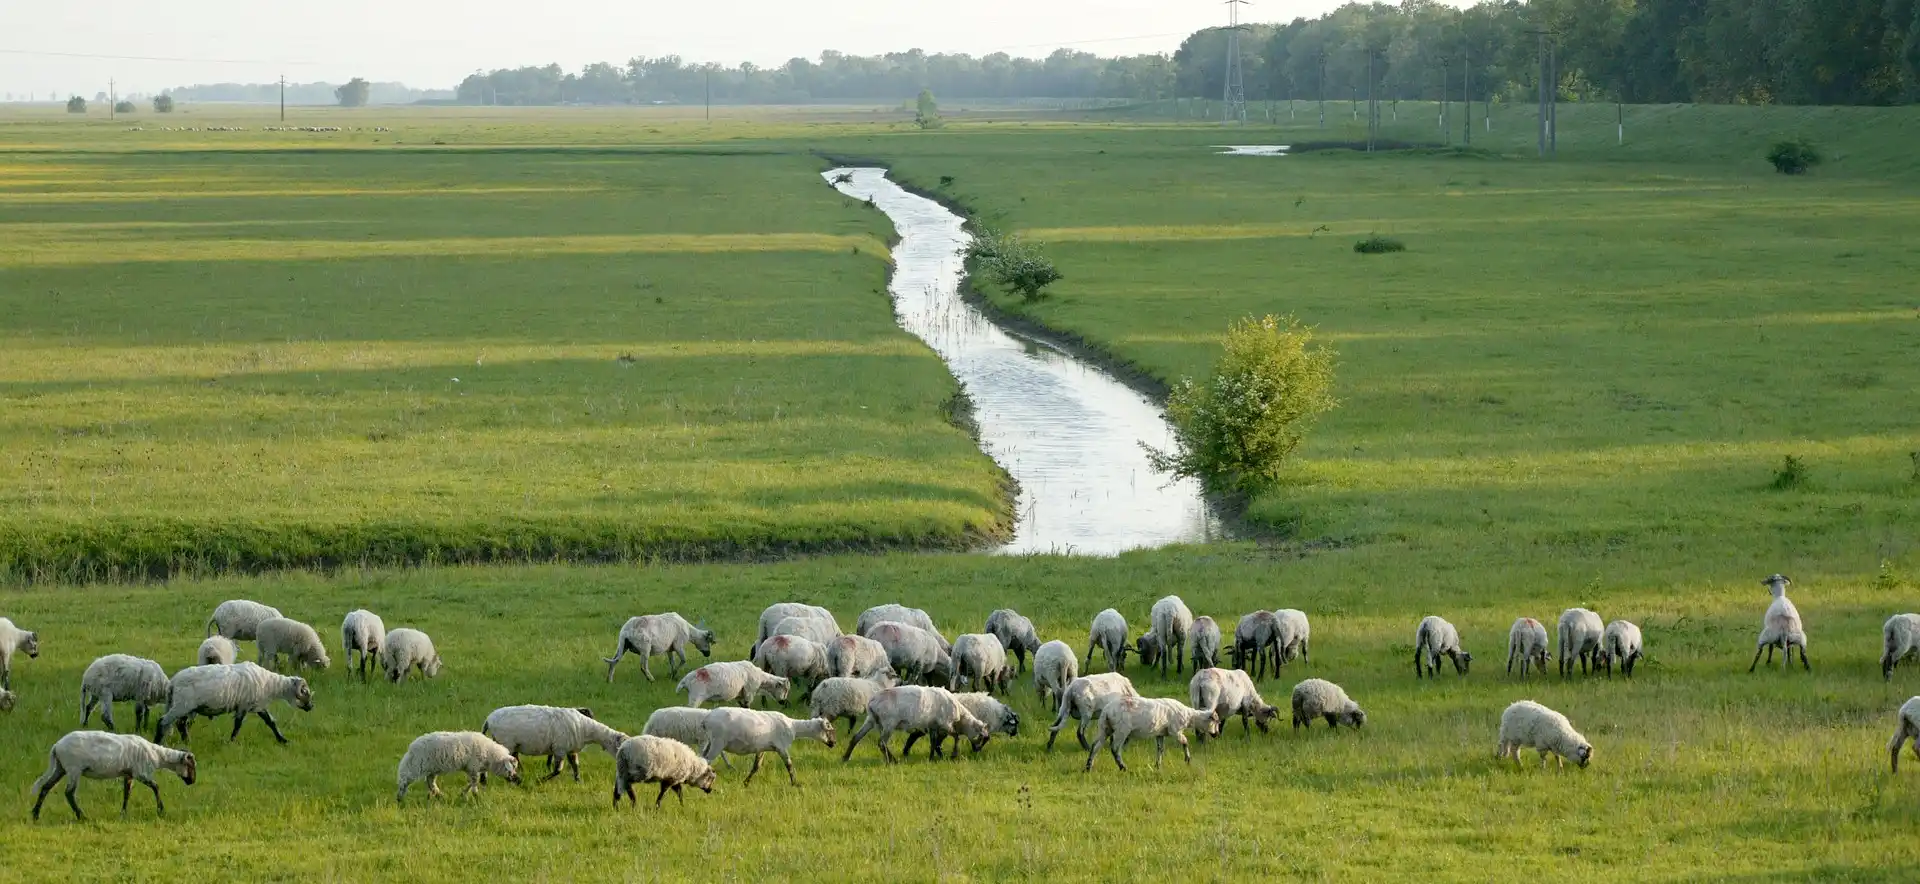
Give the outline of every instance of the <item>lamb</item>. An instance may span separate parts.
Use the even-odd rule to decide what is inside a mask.
[[[1499,744],[1496,758],[1505,758],[1510,754],[1519,767],[1521,748],[1532,748],[1539,752],[1543,768],[1550,754],[1556,756],[1560,767],[1571,757],[1583,769],[1589,764],[1593,751],[1590,743],[1573,728],[1566,716],[1533,701],[1525,700],[1513,703],[1502,714],[1499,733]]]
[[[1760,659],[1761,651],[1765,650],[1769,665],[1771,665],[1774,648],[1783,649],[1783,668],[1790,667],[1793,649],[1798,646],[1803,667],[1810,672],[1810,666],[1806,653],[1806,636],[1802,620],[1795,606],[1786,596],[1785,588],[1792,583],[1785,575],[1775,573],[1764,580],[1762,584],[1768,586],[1774,599],[1767,610],[1757,644],[1755,658],[1748,672],[1753,672]]]
[[[1414,653],[1417,677],[1437,676],[1439,659],[1446,655],[1453,663],[1458,674],[1464,675],[1468,672],[1472,658],[1471,654],[1463,650],[1457,630],[1452,624],[1437,616],[1428,616],[1421,621],[1417,629]]]
[[[616,775],[614,787],[614,804],[617,809],[622,794],[637,807],[632,787],[634,783],[657,782],[661,787],[655,802],[657,808],[670,788],[684,805],[683,785],[692,785],[706,793],[712,792],[717,776],[711,765],[691,749],[677,741],[649,735],[641,735],[623,741],[616,755]]]
[[[825,718],[793,719],[779,712],[723,707],[710,711],[704,725],[707,738],[700,754],[708,764],[724,753],[753,754],[753,763],[742,785],[748,784],[760,768],[763,755],[767,750],[778,754],[786,767],[791,785],[798,787],[791,758],[791,746],[796,739],[815,739],[830,748],[836,746],[836,735],[831,721]]]
[[[481,733],[469,731],[453,732],[441,731],[425,734],[413,740],[398,765],[396,803],[402,803],[413,782],[425,780],[431,798],[444,797],[436,784],[438,775],[464,771],[468,779],[465,795],[476,796],[486,774],[498,776],[514,784],[521,783],[518,761],[508,748]]]
[[[849,731],[858,724],[858,718],[866,713],[871,699],[882,690],[895,686],[898,682],[887,672],[868,678],[835,677],[824,680],[813,689],[809,710],[813,717],[830,719],[845,717]]]
[[[1173,657],[1175,672],[1183,672],[1184,661],[1180,653],[1187,647],[1188,637],[1194,625],[1194,616],[1186,604],[1176,595],[1170,595],[1155,602],[1150,613],[1151,633],[1157,639],[1159,648],[1163,653],[1160,663],[1163,678],[1167,675],[1167,656]]]
[[[416,629],[402,627],[390,631],[376,654],[376,659],[389,681],[397,684],[406,679],[412,670],[418,670],[423,678],[436,678],[443,668],[441,658],[428,635]]]
[[[964,679],[973,687],[992,693],[997,690],[1003,693],[1013,674],[1013,668],[1006,666],[1007,653],[1000,640],[990,633],[962,634],[954,640],[952,655],[952,670],[948,686],[950,691],[958,689],[959,682]]]
[[[836,625],[829,621],[814,617],[790,617],[780,620],[773,629],[772,636],[791,635],[806,638],[824,646],[839,636]]]
[[[1346,693],[1340,686],[1322,679],[1309,678],[1296,685],[1291,698],[1293,727],[1297,729],[1303,726],[1310,728],[1314,718],[1325,718],[1330,728],[1336,729],[1343,723],[1357,729],[1366,723],[1366,713]]]
[[[608,664],[607,677],[611,684],[617,663],[630,650],[642,657],[643,673],[649,682],[655,680],[650,668],[650,656],[663,653],[668,659],[670,677],[678,677],[686,659],[685,647],[690,643],[709,659],[715,633],[687,621],[677,613],[670,612],[665,614],[636,616],[627,620],[620,631],[616,653],[603,661]]]
[[[158,814],[164,815],[164,805],[154,774],[161,769],[173,771],[188,786],[196,781],[196,760],[192,753],[163,747],[132,734],[125,735],[96,731],[73,731],[56,741],[49,753],[47,770],[35,781],[36,799],[31,812],[32,819],[38,821],[45,797],[61,779],[68,778],[65,797],[76,818],[85,819],[76,799],[80,779],[121,779],[123,783],[122,816],[128,812],[132,783],[136,780],[152,789]]]
[[[841,635],[827,645],[829,675],[840,677],[866,678],[884,672],[889,674],[893,672],[886,648],[870,638],[858,635]]]
[[[12,660],[15,653],[24,651],[30,659],[37,658],[39,651],[37,633],[21,630],[8,618],[0,617],[0,690],[11,690],[10,680]]]
[[[733,661],[708,664],[687,674],[676,684],[675,693],[688,693],[687,705],[698,708],[711,699],[724,703],[735,702],[746,708],[757,697],[764,696],[782,703],[786,702],[790,693],[790,683],[788,679],[766,673],[747,661]]]
[[[939,644],[942,651],[950,651],[951,644],[940,632],[927,612],[920,609],[906,607],[896,604],[887,604],[871,608],[861,614],[856,625],[856,634],[871,636],[870,630],[874,625],[885,622],[895,622],[917,627],[931,633]]]
[[[1604,665],[1609,679],[1612,675],[1614,662],[1618,659],[1626,676],[1631,678],[1635,663],[1643,654],[1643,643],[1640,629],[1633,623],[1623,620],[1615,620],[1605,627],[1600,651],[1596,655],[1596,665]]]
[[[933,758],[940,757],[939,743],[947,737],[960,737],[970,740],[982,740],[990,734],[987,725],[974,716],[954,694],[942,688],[904,685],[880,691],[869,704],[867,716],[851,738],[842,760],[846,763],[862,738],[877,728],[879,747],[887,763],[898,763],[888,743],[895,730],[927,734],[934,746],[930,753]],[[957,750],[948,757],[957,758]]]
[[[154,661],[123,654],[113,654],[101,657],[92,662],[84,672],[81,686],[82,718],[81,727],[86,727],[96,703],[100,705],[105,726],[110,731],[117,730],[112,713],[114,700],[132,700],[135,705],[135,730],[144,730],[147,724],[149,708],[167,703],[170,682],[161,665]]]
[[[810,687],[800,695],[803,702],[810,696],[811,688],[830,675],[826,647],[800,636],[780,633],[761,642],[752,661],[753,665],[769,673],[796,682],[805,679]]]
[[[290,668],[309,667],[323,669],[330,668],[330,660],[316,631],[310,625],[282,617],[265,619],[256,625],[256,633],[258,656],[257,662],[269,669],[279,671],[279,657],[286,655]]]
[[[1549,636],[1543,624],[1535,618],[1522,617],[1515,620],[1510,629],[1507,674],[1512,674],[1515,661],[1519,661],[1522,678],[1528,677],[1530,666],[1543,669],[1552,656],[1549,649]]]
[[[1920,614],[1907,613],[1894,615],[1888,619],[1883,627],[1884,651],[1881,661],[1884,680],[1890,680],[1892,671],[1899,663],[1915,656],[1916,652],[1920,652]]]
[[[312,692],[305,679],[277,674],[250,662],[189,667],[176,673],[171,682],[166,713],[160,718],[153,742],[164,743],[164,735],[170,727],[175,728],[181,741],[188,741],[192,716],[212,717],[232,712],[234,722],[229,741],[236,739],[247,714],[255,714],[265,722],[279,743],[288,743],[268,709],[273,700],[284,701],[303,711],[312,710]]]
[[[1277,670],[1278,666],[1278,640],[1281,627],[1277,616],[1272,611],[1253,611],[1237,620],[1231,654],[1234,667],[1255,672],[1255,678],[1264,678],[1268,652],[1272,653]]]
[[[986,725],[989,734],[971,741],[970,754],[984,748],[990,740],[993,733],[1003,733],[1010,737],[1017,737],[1020,723],[1018,714],[1012,709],[984,692],[955,693],[956,699],[976,718]],[[915,736],[910,735],[902,751],[903,755],[909,754]],[[935,748],[939,745],[936,739]]]
[[[206,638],[199,647],[196,658],[196,665],[221,664],[230,664],[236,662],[238,647],[234,641],[223,636],[215,635]]]
[[[1257,724],[1264,733],[1269,730],[1269,722],[1277,716],[1278,710],[1264,701],[1249,674],[1240,670],[1217,668],[1208,668],[1197,670],[1189,684],[1189,695],[1193,708],[1213,710],[1222,726],[1227,719],[1238,714],[1242,719],[1244,733],[1250,737],[1252,724]],[[1203,739],[1214,734],[1201,734]]]
[[[1279,625],[1275,638],[1277,662],[1290,662],[1296,653],[1304,660],[1310,660],[1310,624],[1307,614],[1297,609],[1280,609],[1273,612]]]
[[[1086,732],[1106,700],[1114,696],[1139,696],[1138,692],[1124,675],[1117,673],[1103,673],[1078,677],[1070,682],[1064,692],[1054,724],[1050,728],[1046,749],[1050,752],[1058,733],[1070,718],[1079,718],[1076,736],[1082,748],[1088,747]]]
[[[1153,736],[1156,743],[1155,767],[1159,767],[1165,753],[1166,738],[1172,737],[1180,744],[1186,761],[1191,764],[1191,747],[1183,731],[1192,730],[1200,734],[1217,732],[1220,720],[1214,709],[1195,709],[1172,699],[1118,696],[1109,698],[1101,709],[1099,732],[1089,750],[1089,756],[1082,772],[1089,772],[1101,746],[1107,746],[1121,771],[1127,770],[1122,755],[1125,745],[1131,738]]]
[[[546,756],[548,760],[548,772],[542,781],[554,779],[561,774],[563,765],[571,769],[575,782],[579,782],[578,753],[588,745],[598,745],[611,756],[616,754],[621,743],[628,736],[594,719],[589,709],[533,705],[500,707],[487,716],[480,732],[508,749],[517,761],[520,755]]]
[[[255,638],[258,624],[266,620],[282,616],[277,609],[253,601],[236,599],[223,602],[216,607],[206,624],[208,635],[217,634],[235,640],[251,640]]]
[[[355,666],[355,655],[358,654],[357,671],[361,680],[365,682],[375,654],[385,642],[386,631],[382,618],[364,609],[359,609],[346,614],[342,626],[342,636],[345,661],[348,666]]]
[[[766,608],[761,614],[755,638],[749,651],[749,659],[757,649],[760,642],[775,634],[775,629],[780,622],[789,617],[803,617],[821,620],[825,625],[830,626],[835,635],[842,634],[837,621],[829,610],[821,607],[797,603],[776,603]]]
[[[1914,740],[1913,749],[1915,756],[1920,759],[1920,695],[1906,701],[1898,710],[1898,719],[1895,733],[1888,745],[1892,772],[1897,774],[1900,750],[1909,739]]]
[[[1056,710],[1068,684],[1078,677],[1078,658],[1070,646],[1062,641],[1054,640],[1042,645],[1034,654],[1033,683],[1036,691],[1049,710]]]
[[[1006,650],[1016,657],[1017,665],[1016,674],[1024,674],[1027,655],[1037,653],[1041,643],[1031,620],[1011,609],[999,609],[989,614],[982,632],[995,636]]]
[[[1571,675],[1577,664],[1582,674],[1590,674],[1592,668],[1597,668],[1598,660],[1605,628],[1602,619],[1593,611],[1576,607],[1563,612],[1558,623],[1558,641],[1561,652],[1558,669],[1563,678]]]
[[[1222,636],[1221,630],[1211,616],[1200,616],[1194,622],[1190,639],[1192,668],[1197,672],[1217,666],[1219,658]]]
[[[871,625],[865,634],[886,649],[890,664],[903,681],[914,681],[945,675],[952,671],[950,655],[937,635],[925,629],[900,622],[888,621]]]
[[[1131,650],[1128,637],[1129,631],[1125,619],[1112,607],[1098,613],[1092,621],[1085,664],[1081,667],[1090,670],[1094,650],[1099,649],[1105,654],[1111,672],[1124,672],[1124,656]]]

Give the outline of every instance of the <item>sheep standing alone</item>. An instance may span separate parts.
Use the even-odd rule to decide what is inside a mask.
[[[443,663],[429,636],[423,632],[412,628],[400,627],[388,633],[383,644],[377,652],[376,659],[389,681],[397,684],[407,678],[412,671],[418,670],[423,678],[435,678],[442,671]]]
[[[1510,629],[1507,668],[1508,675],[1512,674],[1515,661],[1520,663],[1522,678],[1527,677],[1530,667],[1544,668],[1551,657],[1548,634],[1543,624],[1535,618],[1521,617],[1516,620]]]
[[[166,713],[160,718],[153,743],[162,743],[168,727],[175,727],[181,742],[188,741],[192,716],[198,715],[210,718],[229,713],[234,716],[230,741],[236,739],[247,714],[255,714],[265,722],[279,743],[288,743],[268,709],[272,701],[281,700],[303,711],[312,710],[312,691],[305,679],[277,674],[251,663],[191,666],[176,673],[170,685]]]
[[[20,629],[8,618],[0,617],[0,690],[11,690],[11,667],[14,654],[18,652],[25,652],[30,659],[37,658],[39,651],[37,633]]]
[[[1037,654],[1041,643],[1031,620],[1011,609],[998,609],[991,613],[987,619],[983,631],[996,637],[1005,649],[1016,657],[1016,674],[1025,673],[1026,658],[1030,654]]]
[[[282,655],[287,657],[290,668],[330,668],[330,660],[318,634],[310,625],[282,617],[265,619],[256,625],[257,662],[271,670],[280,671],[279,660]]]
[[[1051,751],[1057,735],[1069,719],[1077,719],[1076,737],[1083,749],[1089,745],[1085,734],[1107,699],[1114,696],[1139,696],[1138,692],[1127,677],[1118,673],[1102,673],[1078,677],[1071,681],[1063,693],[1055,721],[1050,729],[1046,750]]]
[[[846,763],[862,738],[877,729],[879,748],[887,763],[892,764],[898,760],[889,746],[890,737],[895,730],[926,734],[934,745],[929,756],[939,758],[938,742],[948,737],[960,737],[970,740],[984,739],[989,733],[987,725],[974,716],[954,694],[940,687],[900,686],[882,691],[869,703],[868,713],[858,730],[853,733],[842,759]],[[958,758],[957,750],[948,757]]]
[[[1007,653],[1000,640],[990,633],[962,634],[953,641],[952,664],[948,687],[949,691],[958,690],[960,681],[967,680],[971,687],[991,693],[1004,691],[1013,674],[1013,669],[1006,665]]]
[[[753,762],[743,784],[749,783],[761,766],[763,753],[771,751],[781,758],[789,775],[791,785],[798,786],[791,757],[791,746],[796,739],[815,739],[830,748],[836,746],[836,735],[831,721],[825,718],[793,719],[779,712],[723,707],[711,711],[703,724],[707,737],[700,754],[709,764],[722,753],[743,754],[753,753]]]
[[[164,806],[154,774],[163,769],[175,772],[187,786],[194,784],[196,777],[196,759],[190,752],[169,749],[134,735],[125,735],[94,731],[74,731],[60,738],[49,751],[47,770],[34,783],[36,799],[31,812],[32,819],[38,820],[45,797],[61,779],[69,777],[65,796],[77,820],[85,818],[76,800],[80,779],[121,779],[123,783],[123,816],[128,811],[132,782],[137,780],[150,788],[154,794],[157,813],[164,814]]]
[[[608,665],[607,680],[612,682],[616,665],[629,650],[642,658],[643,673],[649,682],[655,680],[650,668],[650,657],[661,653],[668,658],[670,677],[679,677],[680,667],[686,663],[685,649],[690,644],[710,659],[714,633],[687,621],[678,613],[670,612],[665,614],[636,616],[627,620],[620,631],[616,652],[612,657],[603,659]]]
[[[1913,740],[1913,753],[1920,759],[1920,695],[1906,701],[1898,710],[1898,719],[1895,733],[1888,745],[1892,772],[1897,774],[1900,750],[1909,739]]]
[[[1218,666],[1222,637],[1222,632],[1217,623],[1209,616],[1200,616],[1194,622],[1190,639],[1192,668],[1197,672]]]
[[[1887,620],[1883,627],[1883,641],[1884,651],[1881,660],[1883,679],[1890,680],[1891,673],[1898,663],[1913,657],[1920,651],[1920,614],[1906,613],[1894,615]]]
[[[112,713],[113,703],[117,700],[132,700],[135,705],[135,730],[145,730],[150,708],[167,703],[170,682],[163,668],[155,661],[124,654],[113,654],[98,658],[89,665],[83,675],[81,691],[82,715],[81,727],[86,727],[95,704],[100,705],[105,726],[109,731],[117,730]]]
[[[1053,640],[1042,645],[1034,656],[1033,685],[1038,695],[1048,709],[1056,711],[1067,685],[1078,677],[1078,658],[1070,646],[1063,641]]]
[[[1803,667],[1810,672],[1806,651],[1807,638],[1802,620],[1796,608],[1786,595],[1785,590],[1792,583],[1785,575],[1775,573],[1762,582],[1769,587],[1773,599],[1763,619],[1763,626],[1758,639],[1755,657],[1748,672],[1753,672],[1759,663],[1762,650],[1766,652],[1767,660],[1771,666],[1774,648],[1783,650],[1783,668],[1790,668],[1793,649],[1798,646]]]
[[[1534,701],[1519,701],[1509,706],[1502,714],[1496,758],[1505,758],[1510,754],[1519,767],[1521,748],[1531,748],[1539,752],[1543,768],[1550,754],[1557,757],[1562,768],[1567,758],[1573,758],[1581,768],[1587,767],[1592,755],[1592,746],[1572,726],[1566,716]]]
[[[442,731],[425,734],[412,741],[397,767],[396,803],[402,803],[412,783],[424,780],[432,798],[443,797],[436,780],[439,775],[465,771],[469,780],[464,793],[470,797],[477,795],[485,774],[492,774],[517,785],[520,781],[518,762],[507,748],[483,734],[469,731],[457,732]]]
[[[1330,728],[1336,728],[1342,723],[1357,729],[1365,725],[1366,713],[1346,693],[1338,684],[1312,677],[1296,685],[1291,696],[1293,728],[1310,727],[1314,718],[1325,718]]]
[[[1577,607],[1564,611],[1558,622],[1558,643],[1560,648],[1559,671],[1562,677],[1571,676],[1577,665],[1582,674],[1590,674],[1597,664],[1604,632],[1604,624],[1599,615],[1587,609]]]
[[[1167,657],[1172,656],[1175,672],[1184,672],[1182,652],[1187,647],[1188,639],[1195,621],[1193,613],[1178,595],[1170,595],[1157,601],[1150,611],[1151,633],[1155,639],[1161,656],[1159,661],[1163,677],[1167,676]]]
[[[1625,675],[1631,678],[1635,664],[1643,654],[1643,644],[1641,632],[1637,625],[1625,620],[1616,620],[1606,625],[1596,663],[1605,667],[1608,677],[1612,676],[1614,661],[1619,661]]]
[[[587,709],[538,705],[500,707],[487,716],[480,732],[508,749],[517,762],[521,755],[546,756],[548,773],[542,782],[559,777],[564,766],[571,769],[575,782],[580,782],[578,753],[588,745],[598,745],[612,757],[627,735],[594,719]]]
[[[1134,737],[1154,737],[1156,745],[1155,767],[1159,767],[1165,755],[1167,737],[1173,737],[1181,747],[1187,763],[1191,764],[1191,748],[1184,732],[1211,733],[1218,731],[1219,718],[1213,709],[1195,709],[1172,699],[1118,696],[1109,698],[1100,711],[1099,731],[1091,746],[1083,772],[1090,771],[1101,746],[1107,745],[1117,765],[1123,771],[1127,769],[1123,757],[1124,746]]]
[[[1469,671],[1472,655],[1462,649],[1458,631],[1452,624],[1437,616],[1427,616],[1421,621],[1417,629],[1414,652],[1417,677],[1437,676],[1440,657],[1445,656],[1452,661],[1458,674],[1465,675]]]
[[[1275,639],[1277,664],[1291,661],[1296,654],[1303,660],[1310,660],[1310,622],[1308,616],[1298,609],[1278,609],[1274,613],[1278,626]]]
[[[236,663],[238,648],[234,641],[223,636],[215,635],[204,639],[197,652],[195,665],[227,664]]]
[[[1249,719],[1264,732],[1268,731],[1270,721],[1277,716],[1277,709],[1264,701],[1249,674],[1242,670],[1215,668],[1206,668],[1196,672],[1189,684],[1189,695],[1193,708],[1214,710],[1222,727],[1227,719],[1238,714],[1242,719],[1244,733],[1250,737]]]
[[[782,621],[790,617],[805,617],[820,620],[836,635],[842,633],[833,614],[826,608],[798,603],[785,602],[771,605],[764,609],[760,616],[755,638],[749,650],[749,659],[757,649],[760,642],[775,634],[774,630]]]
[[[889,674],[893,672],[886,648],[870,638],[858,635],[841,635],[827,645],[829,675],[839,677],[866,678],[885,672]]]
[[[945,681],[950,677],[951,669],[950,645],[944,644],[937,634],[919,627],[895,621],[886,621],[871,625],[865,634],[886,649],[890,665],[904,682],[934,679]]]
[[[343,653],[346,665],[355,668],[363,682],[367,680],[367,672],[372,666],[374,657],[385,640],[386,631],[383,620],[377,615],[362,608],[346,614],[342,626]],[[356,667],[356,653],[359,661]]]
[[[255,638],[258,624],[266,620],[283,616],[277,609],[253,601],[236,599],[223,602],[216,607],[206,624],[208,635],[216,634],[235,640],[251,640]]]
[[[1233,667],[1253,672],[1256,678],[1264,678],[1268,657],[1271,652],[1277,670],[1279,664],[1277,647],[1280,628],[1279,620],[1273,612],[1261,610],[1252,612],[1241,617],[1236,624],[1231,652]]]
[[[1124,672],[1124,658],[1130,649],[1128,626],[1123,616],[1114,608],[1101,610],[1094,618],[1090,629],[1088,649],[1083,667],[1090,671],[1094,650],[1099,649],[1104,653],[1111,672]]]
[[[810,699],[810,712],[812,717],[830,719],[845,717],[850,730],[856,726],[860,717],[864,715],[872,698],[882,690],[896,686],[897,682],[890,674],[881,673],[870,678],[834,677],[826,679],[816,686]]]
[[[687,674],[676,684],[675,693],[688,693],[688,706],[699,707],[712,699],[723,703],[736,702],[744,708],[760,695],[784,703],[790,695],[790,683],[788,679],[764,672],[748,661],[728,661],[708,664]]]
[[[809,687],[800,694],[803,702],[809,697],[812,687],[829,676],[829,665],[826,647],[799,635],[779,634],[761,642],[752,660],[755,666],[769,673],[799,684],[803,679]]]
[[[717,779],[714,769],[692,749],[677,741],[649,735],[642,735],[628,739],[621,744],[616,755],[616,775],[614,787],[614,805],[617,809],[622,794],[637,807],[632,787],[634,783],[657,782],[661,788],[656,800],[657,808],[670,788],[684,805],[683,785],[692,785],[710,794]]]

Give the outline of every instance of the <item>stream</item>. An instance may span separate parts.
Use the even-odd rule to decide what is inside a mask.
[[[1111,555],[1127,550],[1202,541],[1221,535],[1221,527],[1194,480],[1174,482],[1150,469],[1140,441],[1164,448],[1171,444],[1171,431],[1154,402],[1106,372],[1044,342],[999,327],[960,295],[967,235],[961,218],[935,201],[908,192],[887,178],[885,169],[856,168],[827,171],[825,178],[844,194],[871,203],[890,218],[902,240],[892,250],[895,267],[890,290],[900,325],[933,348],[973,398],[983,450],[1019,482],[1016,534],[999,552]],[[851,181],[833,183],[845,173]]]

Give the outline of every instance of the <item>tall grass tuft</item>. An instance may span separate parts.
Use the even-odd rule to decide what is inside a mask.
[[[1373,234],[1355,244],[1354,251],[1361,254],[1382,254],[1402,252],[1406,251],[1406,245],[1398,239]]]
[[[1798,490],[1810,486],[1811,480],[1809,471],[1804,461],[1797,456],[1790,454],[1785,456],[1769,487],[1776,491]]]

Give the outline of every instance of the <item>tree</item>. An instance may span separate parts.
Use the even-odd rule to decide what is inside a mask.
[[[345,107],[362,107],[367,104],[371,89],[371,84],[363,78],[356,77],[334,90],[340,106]]]
[[[152,100],[153,112],[163,114],[172,113],[175,107],[174,100],[170,95],[157,95]]]
[[[915,121],[917,126],[922,129],[935,129],[944,124],[940,117],[937,102],[932,92],[927,89],[922,89],[918,95]]]
[[[114,111],[119,114],[131,114],[137,112],[137,107],[133,101],[129,100],[121,100],[115,104]]]
[[[88,106],[87,100],[80,96],[74,95],[66,102],[66,108],[68,113],[77,114],[87,114]]]

